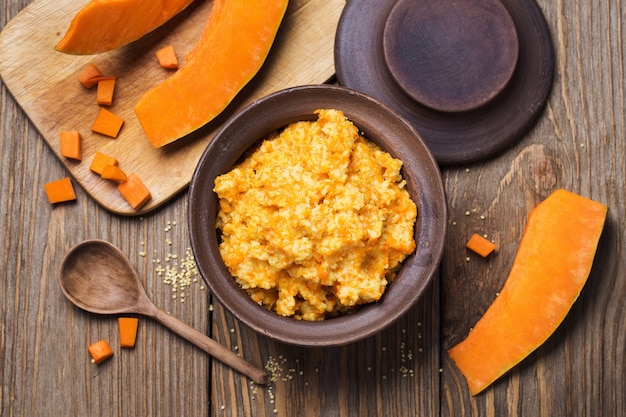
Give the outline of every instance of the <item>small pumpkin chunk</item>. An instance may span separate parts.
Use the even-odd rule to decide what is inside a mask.
[[[61,179],[44,184],[44,189],[50,204],[58,203],[76,200],[76,195],[70,178],[66,177]]]
[[[60,154],[66,158],[73,159],[80,161],[82,159],[81,134],[77,131],[60,131]]]
[[[91,88],[97,85],[98,81],[103,75],[97,67],[93,64],[88,64],[82,71],[78,76],[78,80],[83,86],[87,88]]]
[[[91,171],[101,176],[105,168],[106,167],[112,165],[117,166],[120,162],[115,158],[100,151],[96,151],[93,158],[90,168]]]
[[[92,127],[92,131],[109,137],[116,138],[120,131],[125,120],[108,110],[104,108],[100,108],[100,110]]]
[[[565,190],[560,189],[555,191],[531,212],[509,275],[501,291],[492,304],[463,341],[447,351],[449,355],[466,379],[472,396],[478,394],[519,363],[548,339],[564,319],[579,295],[589,275],[606,218],[607,206]]]
[[[112,105],[114,93],[116,82],[115,78],[100,80],[97,85],[97,105],[108,106]]]
[[[118,321],[119,337],[120,347],[125,348],[133,348],[135,345],[137,333],[138,325],[138,318],[134,317],[118,317]]]
[[[84,87],[89,89],[97,85],[99,81],[106,80],[115,79],[118,77],[112,76],[107,76],[103,75],[97,67],[93,64],[89,64],[82,70],[78,77],[78,80]]]
[[[151,194],[149,190],[137,175],[132,173],[127,176],[127,179],[119,184],[117,188],[118,190],[129,204],[136,210],[140,210],[151,198]]]
[[[466,248],[474,252],[483,257],[489,256],[496,248],[495,243],[491,242],[484,237],[476,233],[474,233],[470,238],[466,244]]]
[[[171,44],[165,47],[160,49],[156,52],[157,59],[161,67],[168,69],[178,69],[178,61],[175,52],[174,48]]]
[[[100,364],[109,358],[113,356],[113,351],[110,345],[106,340],[102,339],[88,346],[88,350],[91,356],[94,363]]]
[[[127,180],[127,176],[125,172],[116,165],[109,165],[102,168],[101,178],[109,180],[120,183]]]

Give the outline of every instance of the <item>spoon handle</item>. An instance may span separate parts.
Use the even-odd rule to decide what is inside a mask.
[[[258,384],[267,384],[268,377],[265,371],[252,365],[230,350],[176,318],[160,309],[156,306],[153,313],[153,318],[183,338],[205,351],[214,358],[247,376]]]

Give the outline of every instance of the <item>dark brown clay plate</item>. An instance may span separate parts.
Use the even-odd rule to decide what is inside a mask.
[[[541,10],[533,0],[500,0],[506,13],[491,0],[465,2],[461,6],[471,8],[472,4],[491,2],[488,17],[474,16],[471,11],[462,10],[459,15],[468,19],[464,30],[491,25],[492,43],[488,39],[489,35],[475,38],[485,49],[476,46],[474,58],[478,64],[487,58],[491,65],[482,67],[484,78],[472,74],[471,68],[466,68],[468,89],[459,82],[445,84],[445,70],[438,80],[436,67],[427,68],[425,57],[414,58],[433,42],[439,42],[446,48],[446,39],[433,39],[416,18],[410,21],[411,13],[426,14],[415,3],[424,3],[422,9],[437,8],[444,11],[441,2],[360,0],[347,2],[339,22],[335,44],[335,65],[339,84],[355,89],[375,98],[391,107],[416,128],[431,150],[440,165],[449,165],[473,162],[495,155],[513,145],[527,132],[543,109],[553,81],[554,55],[550,32]],[[447,27],[439,27],[440,33],[454,33],[464,19],[458,19]],[[456,63],[463,63],[463,53],[473,45],[469,42],[455,51]],[[508,18],[514,23],[515,37],[507,30]],[[433,75],[425,81],[419,79],[429,72]],[[490,22],[493,14],[499,14],[498,18]],[[403,53],[408,63],[402,61]],[[453,7],[460,7],[458,1]]]
[[[415,130],[394,112],[370,97],[340,86],[320,85],[297,87],[277,92],[250,105],[229,120],[213,139],[203,154],[192,177],[189,192],[189,223],[191,243],[198,268],[213,295],[237,318],[257,332],[280,341],[301,346],[329,346],[346,344],[377,333],[406,312],[417,300],[432,280],[441,259],[446,226],[447,208],[439,167],[428,148]],[[378,303],[367,305],[354,314],[318,322],[308,322],[282,317],[258,305],[240,288],[223,263],[219,253],[216,226],[218,200],[213,190],[214,179],[218,176],[229,171],[245,151],[271,132],[295,121],[316,119],[314,110],[328,108],[341,110],[365,135],[395,157],[403,160],[403,175],[407,183],[407,188],[418,208],[418,216],[415,227],[416,252],[406,259],[401,270]]]

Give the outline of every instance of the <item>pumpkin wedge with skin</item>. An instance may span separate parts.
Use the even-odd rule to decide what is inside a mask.
[[[55,47],[56,50],[69,54],[81,55],[94,54],[110,51],[133,42],[167,22],[190,4],[194,0],[92,0],[76,14],[64,36]]]
[[[135,107],[135,112],[144,131],[153,146],[160,147],[172,142],[202,127],[222,112],[241,90],[256,74],[262,66],[274,41],[288,4],[288,0],[215,0],[206,26],[198,42],[187,56],[185,64],[167,79],[144,94]]]
[[[478,394],[520,362],[549,338],[564,319],[579,295],[589,275],[603,228],[607,212],[607,206],[562,189],[554,192],[531,212],[510,273],[500,293],[464,341],[448,350],[449,355],[464,376],[472,395]]]

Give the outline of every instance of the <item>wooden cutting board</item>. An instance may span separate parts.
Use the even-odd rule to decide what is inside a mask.
[[[153,148],[142,131],[133,109],[141,94],[170,75],[172,70],[161,69],[154,52],[167,44],[173,44],[182,66],[186,54],[195,44],[210,14],[212,1],[198,0],[167,24],[132,44],[111,52],[87,56],[71,56],[56,51],[54,47],[64,34],[74,15],[86,4],[87,0],[38,0],[28,6],[0,32],[0,74],[4,83],[48,144],[78,184],[101,205],[111,212],[123,215],[135,215],[154,210],[188,186],[197,162],[208,143],[226,119],[243,106],[274,91],[298,85],[325,83],[334,75],[334,41],[337,24],[346,0],[291,0],[276,40],[263,68],[222,115],[198,131],[164,148]],[[89,63],[93,63],[106,75],[118,75],[114,103],[108,109],[124,118],[125,122],[116,140],[90,132],[99,107],[96,103],[95,90],[82,87],[77,80],[78,73]],[[100,178],[88,169],[96,150],[118,158],[121,169],[128,173],[135,172],[152,192],[152,200],[139,212],[134,211],[118,193],[115,185]],[[60,157],[59,133],[63,130],[78,130],[83,138],[83,159],[79,162]]]

